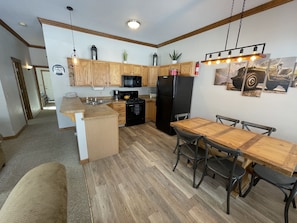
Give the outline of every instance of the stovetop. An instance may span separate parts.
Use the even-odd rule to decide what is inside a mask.
[[[132,98],[134,99],[130,99],[126,100],[127,105],[128,104],[143,103],[145,102],[145,100],[140,98]]]
[[[138,97],[138,91],[119,91],[119,99],[121,99],[125,100],[127,104],[143,103],[146,100],[139,98]],[[125,96],[129,96],[129,99],[126,99],[124,98]]]

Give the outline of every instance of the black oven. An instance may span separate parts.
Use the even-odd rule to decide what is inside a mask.
[[[129,126],[141,124],[145,123],[145,100],[137,98],[138,99],[131,99],[127,100],[126,105],[126,126]]]
[[[122,99],[126,101],[126,126],[129,126],[141,124],[145,123],[145,100],[140,98],[138,98],[138,91],[118,91],[119,99]]]
[[[136,76],[122,75],[122,87],[142,87],[142,77],[140,76]]]

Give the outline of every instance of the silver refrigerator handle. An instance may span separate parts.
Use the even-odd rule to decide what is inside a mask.
[[[173,87],[172,85],[173,89],[173,100],[175,98],[176,92],[176,79],[178,78],[174,77],[173,78]]]

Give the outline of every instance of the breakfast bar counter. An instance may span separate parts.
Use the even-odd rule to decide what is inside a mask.
[[[100,159],[109,156],[119,153],[119,142],[118,119],[118,113],[111,108],[105,103],[93,105],[87,104],[82,103],[79,97],[75,97],[71,98],[64,97],[61,105],[60,112],[69,117],[76,125],[76,130],[79,150],[80,158],[80,162],[83,163]]]

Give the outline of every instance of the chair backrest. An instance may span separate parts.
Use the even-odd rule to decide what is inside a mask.
[[[203,139],[206,151],[207,154],[209,154],[208,156],[210,157],[217,162],[217,166],[221,167],[217,169],[225,170],[226,174],[231,173],[230,170],[233,173],[237,160],[238,156],[242,155],[242,152],[238,149],[232,149],[230,148],[217,143],[205,137]],[[230,166],[226,166],[226,163],[223,161],[226,160],[233,162],[232,168],[231,170]]]
[[[174,129],[177,135],[177,137],[178,143],[181,139],[184,143],[189,144],[196,144],[197,146],[198,141],[204,137],[202,136],[197,134],[193,134],[180,128],[176,127],[174,127]]]
[[[175,118],[177,121],[185,119],[188,119],[190,114],[188,113],[179,113],[181,114],[177,114],[176,113]]]
[[[253,130],[257,129],[261,131],[262,131],[261,134],[269,136],[271,135],[271,133],[276,131],[276,128],[268,126],[258,124],[245,121],[243,121],[241,122],[242,126],[242,129],[245,129],[249,131],[253,131]]]
[[[238,122],[239,124],[240,120],[232,118],[226,117],[227,116],[216,115],[216,122],[219,122],[223,124],[227,124],[224,122],[227,121],[227,122],[230,126],[234,126],[235,127]]]

